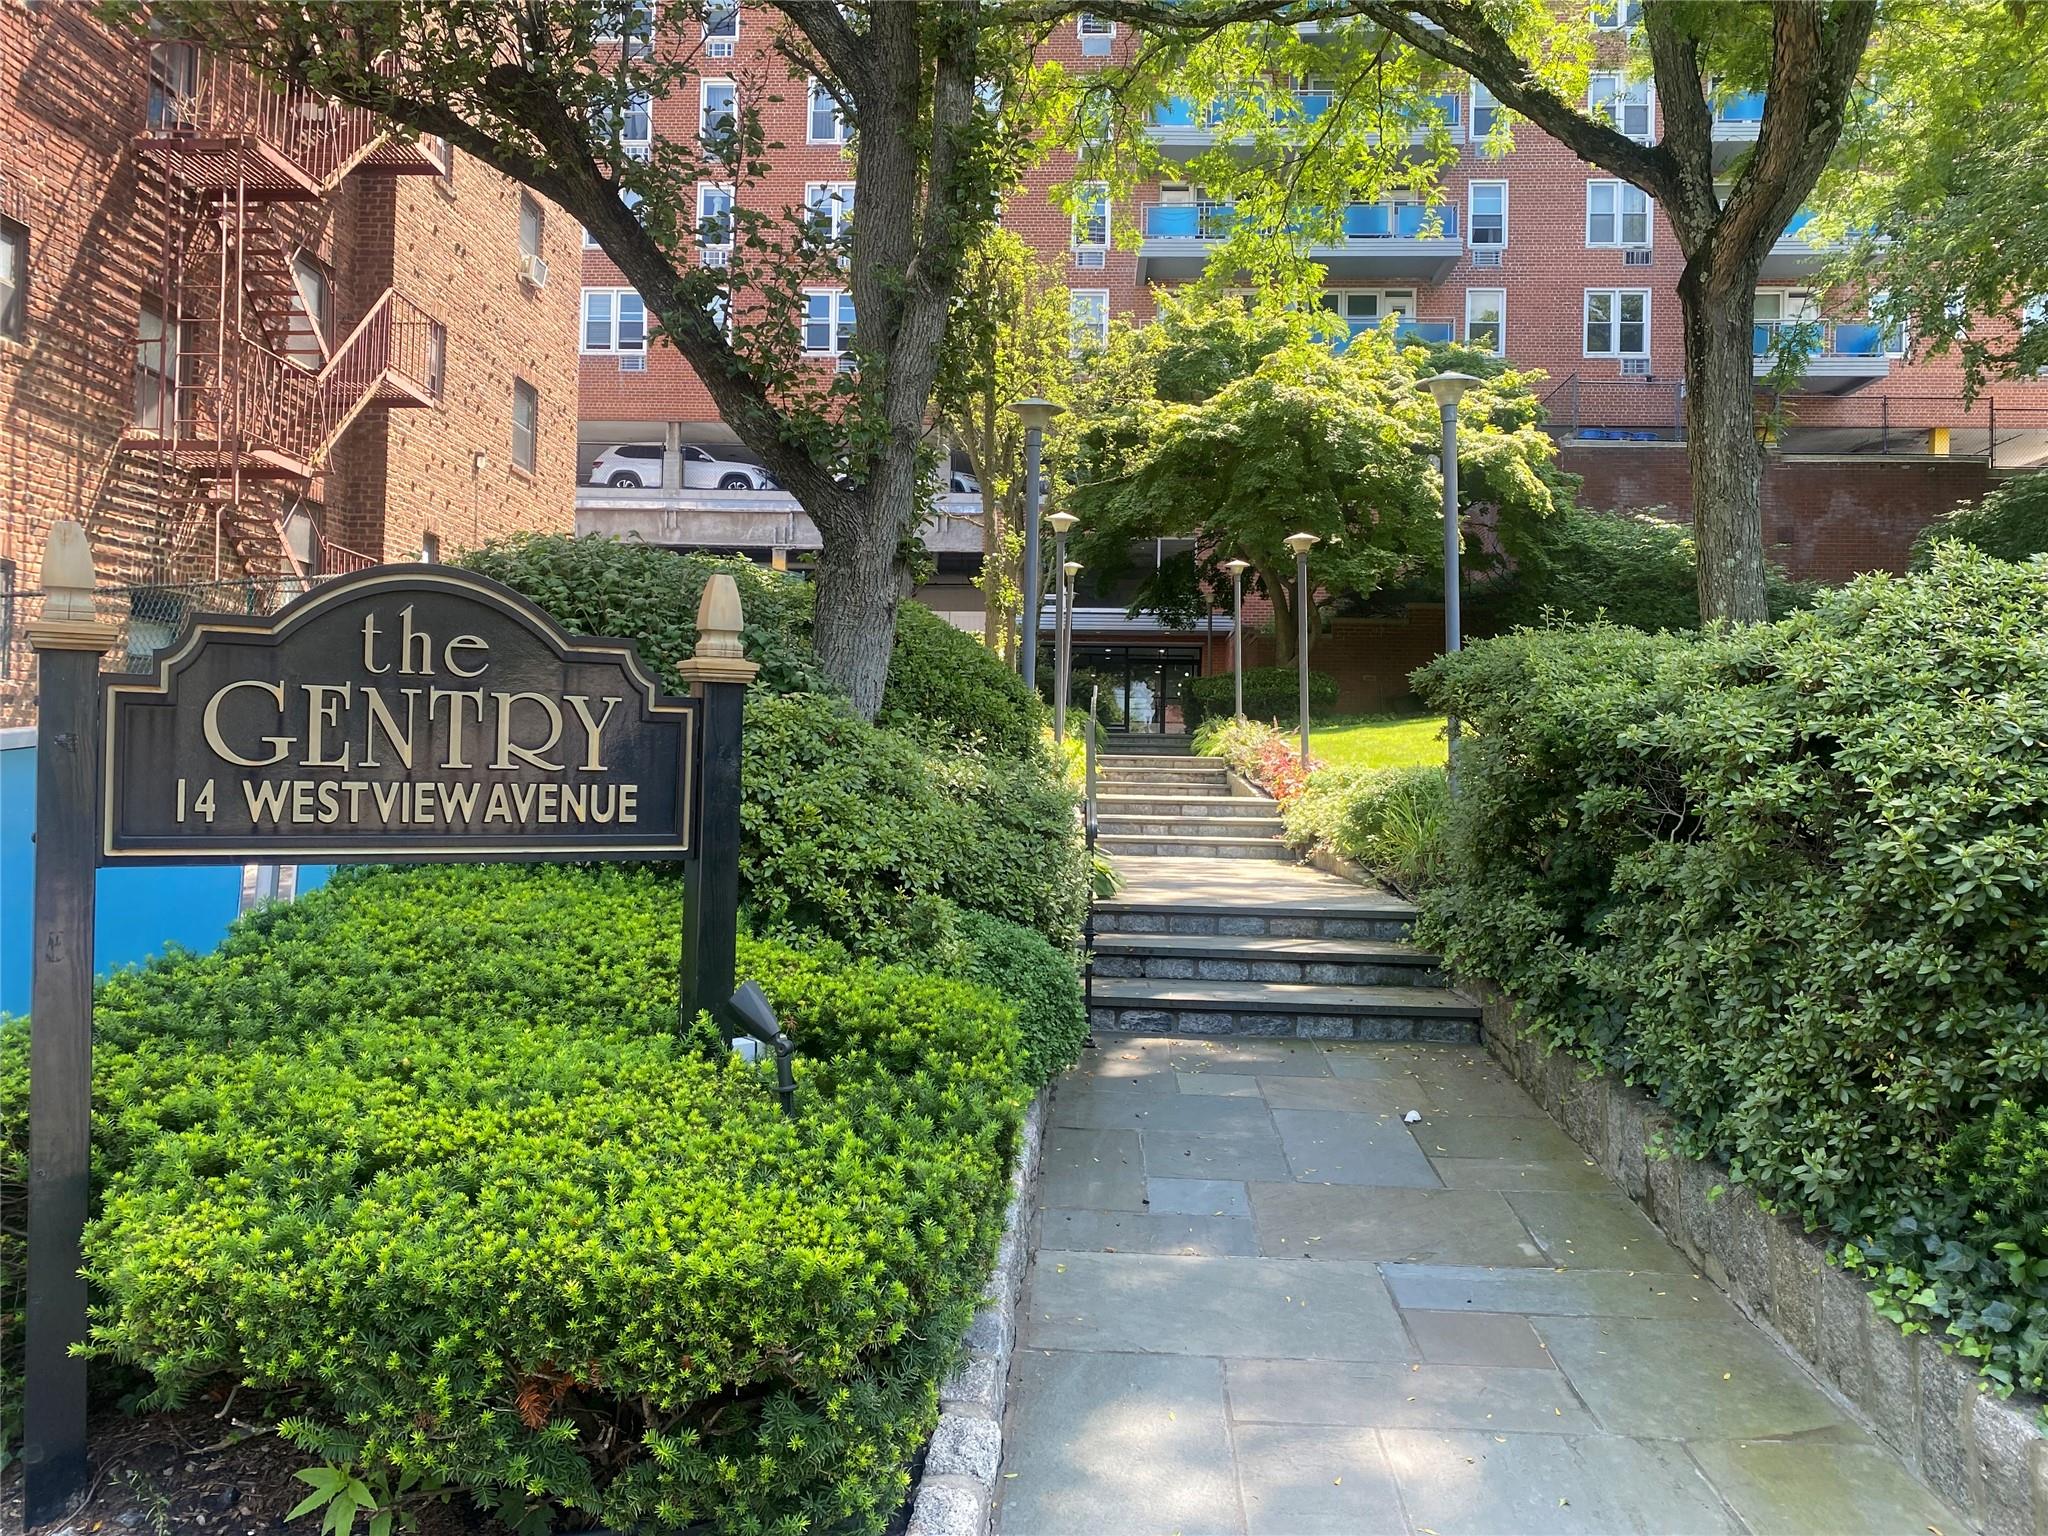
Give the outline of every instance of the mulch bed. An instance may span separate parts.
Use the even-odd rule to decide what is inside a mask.
[[[311,1490],[293,1474],[314,1460],[255,1424],[239,1421],[232,1404],[224,1416],[217,1401],[176,1412],[129,1416],[116,1412],[97,1415],[89,1427],[93,1482],[87,1504],[65,1520],[37,1528],[37,1536],[262,1536],[318,1532],[319,1511],[287,1524],[284,1518]],[[422,1509],[418,1529],[422,1536],[469,1536],[473,1533],[503,1533],[504,1527],[473,1511],[461,1497]],[[0,1475],[0,1532],[22,1530],[19,1465]]]

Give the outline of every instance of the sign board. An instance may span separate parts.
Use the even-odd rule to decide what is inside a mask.
[[[731,575],[713,575],[699,602],[696,654],[678,668],[692,696],[666,695],[629,641],[571,637],[524,597],[492,581],[447,566],[379,566],[323,585],[271,616],[200,616],[145,676],[99,677],[98,662],[117,632],[96,617],[90,549],[80,524],[58,522],[43,559],[44,613],[26,629],[39,661],[23,1479],[27,1523],[59,1519],[88,1484],[86,1363],[71,1352],[86,1336],[88,1305],[81,1246],[88,1208],[95,864],[685,858],[680,988],[684,1020],[733,1018],[740,839],[740,747],[746,688],[758,669],[743,656],[741,603]]]
[[[363,860],[682,856],[691,849],[691,787],[697,704],[663,694],[628,641],[572,639],[522,596],[483,578],[439,566],[379,567],[323,587],[272,616],[200,616],[158,661],[154,678],[113,677],[105,684],[100,861]]]

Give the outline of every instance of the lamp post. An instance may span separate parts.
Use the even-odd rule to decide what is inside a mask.
[[[1250,563],[1240,558],[1225,562],[1224,568],[1232,572],[1233,586],[1232,667],[1234,686],[1234,717],[1241,722],[1244,717],[1242,694],[1242,597],[1243,575]]]
[[[1056,739],[1064,740],[1064,719],[1067,700],[1064,662],[1061,658],[1067,630],[1068,594],[1066,581],[1056,574],[1055,635],[1054,722]],[[1066,564],[1067,535],[1079,520],[1074,514],[1062,511],[1051,514],[1046,519],[1053,529],[1055,536],[1054,573],[1062,572]]]
[[[1310,737],[1308,664],[1309,627],[1308,622],[1308,551],[1320,542],[1320,537],[1301,531],[1288,537],[1285,542],[1296,558],[1297,661],[1300,746],[1300,766],[1305,774],[1309,767]]]
[[[1059,696],[1056,708],[1056,731],[1062,740],[1066,704],[1071,690],[1071,660],[1075,586],[1075,578],[1083,567],[1081,561],[1061,561],[1063,606],[1057,639],[1056,664]]]
[[[1041,602],[1039,573],[1040,463],[1045,428],[1064,408],[1046,399],[1028,398],[1014,402],[1010,408],[1025,431],[1026,522],[1020,670],[1025,683],[1035,687],[1036,654]]]
[[[1441,424],[1441,468],[1443,487],[1445,652],[1449,654],[1461,651],[1461,610],[1460,537],[1458,506],[1458,409],[1461,398],[1479,379],[1453,370],[1423,380],[1439,407]],[[1447,714],[1447,780],[1453,793],[1456,788],[1460,724],[1454,711]]]

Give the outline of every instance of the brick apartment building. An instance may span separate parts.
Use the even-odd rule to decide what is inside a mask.
[[[67,517],[87,524],[108,615],[127,621],[131,653],[166,641],[189,610],[272,606],[320,577],[384,561],[432,558],[520,528],[567,530],[573,525],[576,287],[546,274],[575,272],[581,231],[567,218],[492,171],[434,144],[403,141],[367,115],[259,83],[238,66],[172,41],[145,42],[101,23],[89,7],[0,0],[0,594],[33,594],[48,525]],[[26,719],[30,660],[18,645],[19,605],[9,598],[0,664],[0,725]]]
[[[1496,108],[1475,85],[1435,100],[1460,150],[1433,212],[1403,197],[1346,210],[1344,240],[1311,253],[1326,267],[1327,304],[1356,328],[1396,317],[1406,335],[1489,345],[1520,367],[1542,369],[1564,466],[1583,475],[1588,505],[1689,507],[1676,240],[1663,214],[1637,189],[1616,181],[1527,124],[1517,125],[1513,150],[1491,154],[1484,144]],[[1959,369],[1852,315],[1826,314],[1811,282],[1827,252],[1803,237],[1801,219],[1780,240],[1765,264],[1755,308],[1759,376],[1783,327],[1815,323],[1820,338],[1795,391],[1779,401],[1787,424],[1770,456],[1763,489],[1770,553],[1795,574],[1830,579],[1901,564],[1916,530],[1958,500],[1982,494],[1994,472],[2034,467],[2048,457],[2048,382],[2002,383],[1965,405]],[[757,553],[816,539],[788,497],[679,487],[677,450],[734,444],[701,385],[673,349],[647,346],[640,304],[600,250],[584,250],[579,470],[619,444],[666,444],[668,467],[606,460],[606,476],[643,482],[578,491],[582,526]],[[1063,273],[1082,330],[1153,314],[1152,288],[1196,278],[1230,214],[1189,181],[1157,180],[1125,205],[1074,218],[1054,202],[1053,189],[1074,174],[1072,157],[1054,153],[1034,168],[1005,217]],[[706,26],[700,77],[632,122],[628,135],[689,137],[746,82],[770,79],[780,100],[759,103],[772,170],[741,195],[779,209],[852,201],[852,172],[836,115],[770,54],[777,16],[746,5]],[[1148,668],[1152,698],[1170,698],[1176,677],[1228,654],[1207,635],[1164,634],[1107,607],[1081,615],[1091,666]],[[1625,83],[1626,33],[1603,35],[1591,90],[1625,131],[1653,138],[1660,125],[1650,86]],[[977,527],[945,520],[936,531],[942,586],[928,596],[973,623]],[[1127,57],[1133,40],[1115,25],[1084,16],[1054,31],[1040,54],[1080,70]],[[1170,163],[1208,148],[1216,131],[1186,102],[1170,102],[1147,130]],[[1761,98],[1726,102],[1713,129],[1717,148],[1731,162],[1757,136]],[[807,338],[822,355],[834,352],[848,315],[840,295],[818,292]],[[1404,655],[1416,647],[1381,628],[1364,649]],[[1312,81],[1296,98],[1311,117],[1331,101]],[[699,188],[699,215],[716,214],[725,190]]]

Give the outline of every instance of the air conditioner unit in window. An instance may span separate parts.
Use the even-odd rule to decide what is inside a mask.
[[[726,247],[704,248],[701,253],[701,265],[705,267],[720,268],[725,267],[730,263],[731,251]]]
[[[644,352],[638,353],[622,354],[618,360],[619,373],[644,373],[646,369],[646,358]]]
[[[1653,265],[1653,250],[1647,248],[1629,248],[1624,251],[1624,265],[1631,267],[1647,267]]]
[[[728,59],[735,56],[735,41],[728,38],[709,39],[706,46],[706,57]]]
[[[522,251],[519,263],[519,274],[522,280],[538,290],[546,287],[548,279],[548,267],[546,261],[537,254]]]
[[[1076,249],[1074,253],[1074,263],[1077,268],[1088,269],[1100,269],[1106,266],[1106,251],[1099,247]]]
[[[1650,359],[1643,357],[1621,358],[1620,365],[1620,372],[1623,377],[1637,377],[1648,378],[1651,372]]]
[[[1476,247],[1472,249],[1472,265],[1476,268],[1500,268],[1503,264],[1503,251],[1500,246]]]
[[[852,354],[842,353],[835,358],[835,369],[837,373],[848,374],[857,372],[857,360]]]

